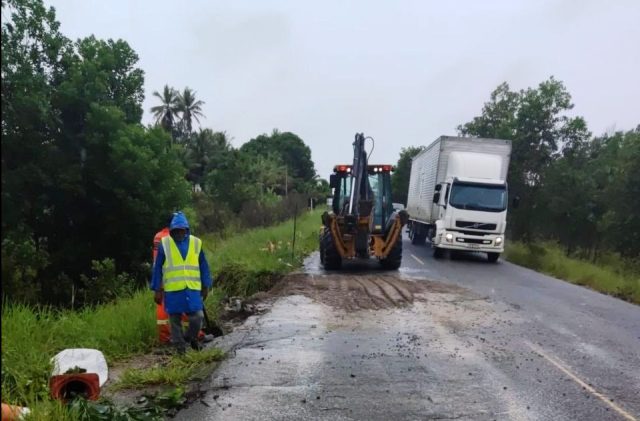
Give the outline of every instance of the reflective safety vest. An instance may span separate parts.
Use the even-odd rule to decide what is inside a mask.
[[[186,257],[184,260],[174,240],[169,236],[162,238],[162,244],[165,255],[165,260],[163,266],[163,288],[165,292],[172,292],[181,291],[187,289],[201,291],[201,281],[199,263],[199,256],[203,242],[195,236],[189,235],[189,243]]]

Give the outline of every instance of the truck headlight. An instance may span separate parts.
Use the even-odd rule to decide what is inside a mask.
[[[497,245],[501,245],[503,241],[503,238],[501,237],[497,237],[495,241],[496,246]]]
[[[451,233],[447,233],[445,236],[445,240],[449,242],[451,242],[453,239],[453,235]]]

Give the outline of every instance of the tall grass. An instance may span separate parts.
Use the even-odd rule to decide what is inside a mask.
[[[147,352],[156,344],[155,304],[149,291],[142,290],[129,297],[119,299],[112,303],[78,311],[53,309],[45,307],[33,307],[3,302],[2,312],[2,401],[7,403],[31,407],[35,414],[59,413],[60,407],[48,399],[48,381],[51,370],[50,359],[61,350],[68,348],[93,348],[103,351],[109,363],[137,354]],[[205,250],[218,285],[212,292],[207,301],[207,307],[216,310],[220,300],[225,294],[246,295],[268,287],[274,278],[299,266],[304,256],[316,249],[321,211],[305,212],[297,221],[295,255],[291,256],[293,220],[271,227],[247,231],[227,240],[221,240],[215,237],[204,235]]]
[[[253,229],[235,237],[222,240],[214,236],[204,236],[205,251],[214,272],[220,268],[230,264],[239,265],[249,269],[285,273],[301,263],[303,258],[318,247],[318,234],[321,227],[320,216],[323,210],[303,213],[296,221],[296,230],[294,254],[292,259],[293,237],[293,219],[272,227]]]
[[[505,256],[509,261],[576,284],[585,286],[600,292],[618,297],[627,301],[640,304],[640,274],[633,270],[629,269],[630,264],[608,255],[606,263],[596,264],[575,258],[567,257],[558,245],[551,243],[545,243],[529,245],[516,242],[508,245]]]
[[[215,278],[213,296],[218,297],[224,295],[247,296],[259,291],[268,289],[278,277],[300,266],[305,256],[318,248],[318,234],[321,226],[320,217],[323,210],[304,213],[296,222],[295,249],[293,242],[293,220],[271,227],[251,230],[238,236],[224,240],[211,236],[204,236],[204,247]]]
[[[63,310],[57,311],[50,308],[31,308],[23,305],[4,303],[2,311],[2,400],[23,404],[48,395],[48,379],[51,368],[50,359],[61,350],[68,348],[94,348],[102,351],[109,362],[134,354],[148,351],[154,344],[157,338],[154,305],[149,292],[141,291],[130,297],[95,308],[86,308],[80,311]]]

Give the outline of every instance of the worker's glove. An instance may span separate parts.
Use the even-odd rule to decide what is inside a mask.
[[[163,291],[159,290],[161,291],[155,291],[154,298],[154,302],[159,305],[162,304],[163,298]]]
[[[207,298],[209,290],[207,287],[202,287],[201,292],[201,296],[204,301]]]

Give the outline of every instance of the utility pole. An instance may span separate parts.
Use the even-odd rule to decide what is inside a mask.
[[[288,166],[285,166],[285,197],[288,197]]]

